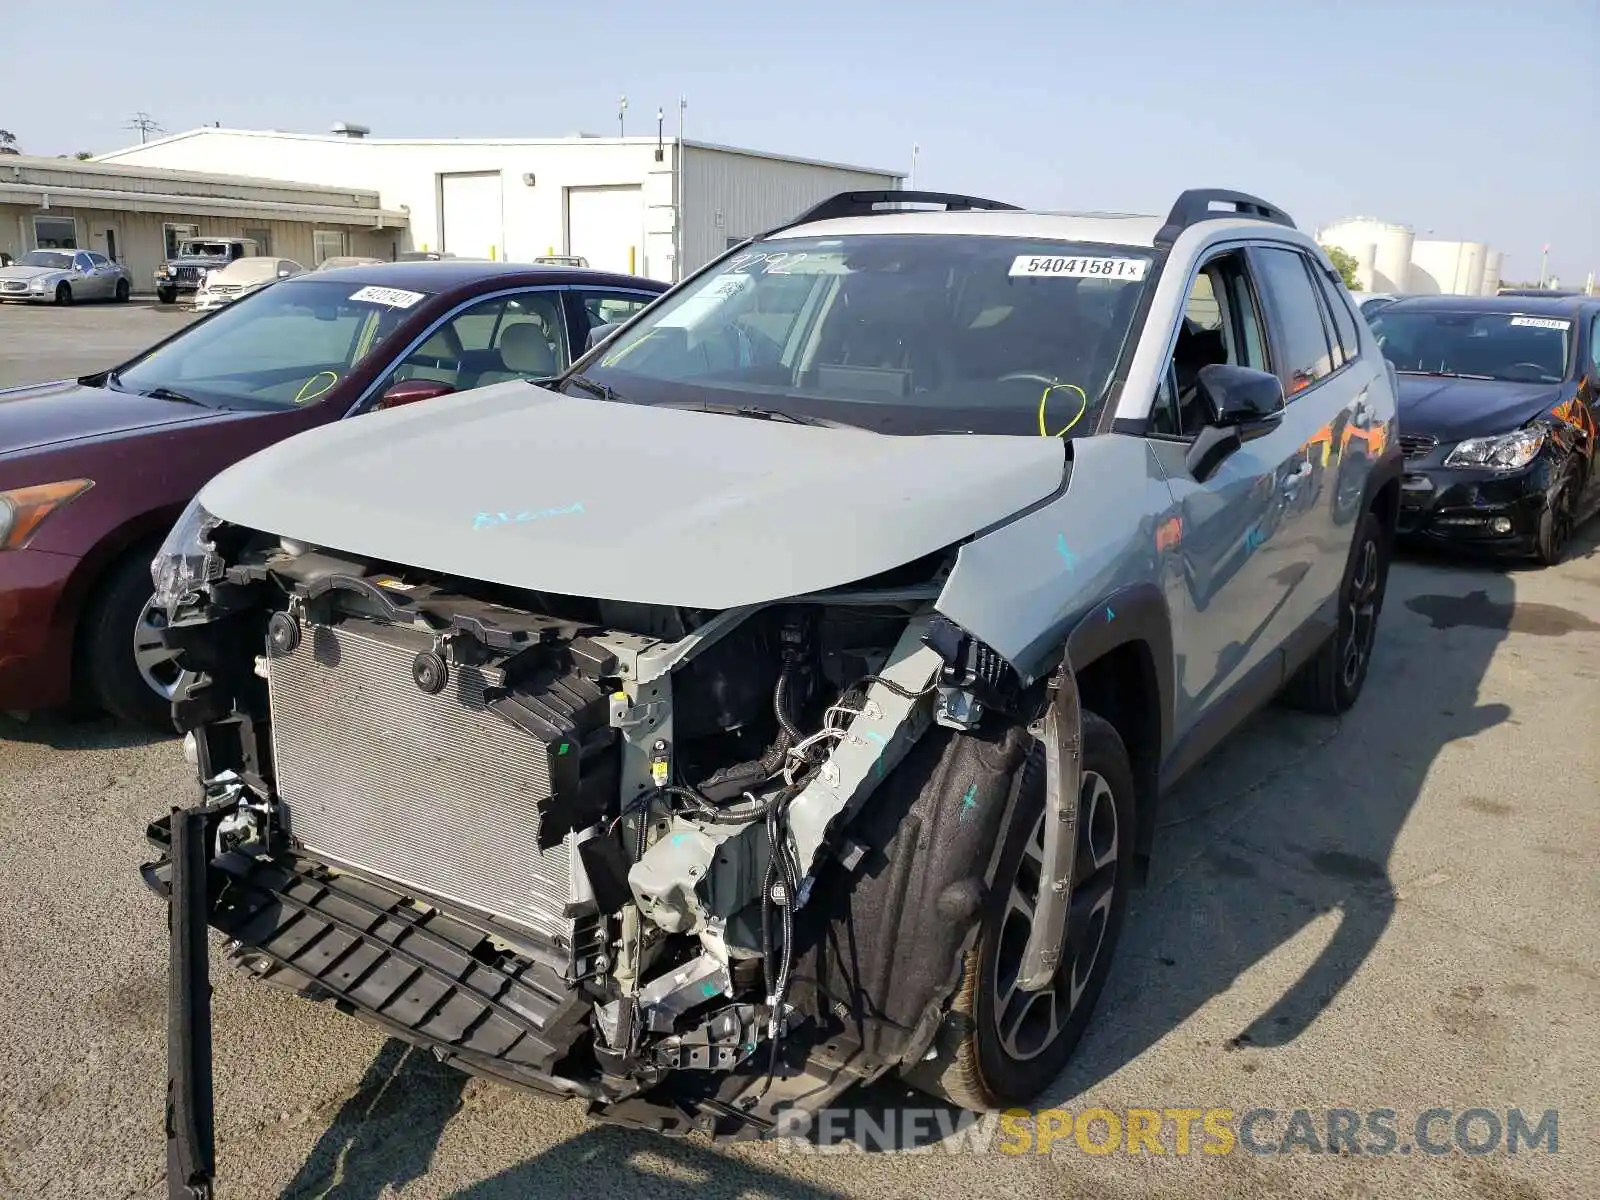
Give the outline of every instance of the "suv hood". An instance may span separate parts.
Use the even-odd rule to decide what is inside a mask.
[[[1399,421],[1403,432],[1432,435],[1442,442],[1509,432],[1548,411],[1562,399],[1563,386],[1556,384],[1511,382],[1401,375],[1398,400]]]
[[[1067,446],[1062,439],[972,435],[904,437],[573,397],[516,381],[339,423],[298,435],[226,469],[201,492],[201,505],[228,522],[335,550],[512,587],[604,599],[711,609],[768,601],[862,580],[947,546],[1053,495],[1063,485]]]
[[[146,428],[231,416],[231,412],[103,388],[87,387],[69,380],[0,391],[0,457],[74,441],[112,436]]]

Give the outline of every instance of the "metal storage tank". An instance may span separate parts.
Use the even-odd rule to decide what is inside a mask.
[[[1482,282],[1479,294],[1488,296],[1492,296],[1496,294],[1501,284],[1502,252],[1490,251],[1485,259]]]
[[[1411,291],[1425,294],[1480,295],[1484,277],[1484,265],[1488,255],[1488,248],[1484,243],[1435,240],[1430,239],[1414,242]]]
[[[1482,295],[1483,270],[1489,252],[1486,244],[1474,242],[1462,243],[1455,281],[1455,293],[1463,295]]]
[[[1335,246],[1349,253],[1361,264],[1372,261],[1371,278],[1360,277],[1365,290],[1378,293],[1407,292],[1412,250],[1415,239],[1414,231],[1406,226],[1359,216],[1334,222],[1318,232],[1317,239],[1323,246]]]

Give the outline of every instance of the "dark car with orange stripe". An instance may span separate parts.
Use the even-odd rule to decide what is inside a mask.
[[[1436,296],[1399,299],[1371,317],[1373,331],[1399,378],[1400,443],[1406,459],[1399,526],[1400,536],[1444,546],[1532,557],[1547,565],[1560,561],[1576,528],[1600,507],[1600,480],[1596,471],[1597,420],[1600,416],[1600,297]]]
[[[355,415],[516,378],[534,382],[560,375],[588,344],[591,331],[607,327],[647,306],[668,285],[634,276],[559,267],[459,260],[379,264],[323,271],[284,280],[216,311],[118,367],[84,377],[0,391],[0,711],[51,708],[79,699],[129,719],[171,729],[171,695],[179,677],[173,653],[162,646],[160,613],[151,604],[150,560],[166,531],[202,485],[225,467],[291,435]],[[374,481],[374,490],[424,481]]]

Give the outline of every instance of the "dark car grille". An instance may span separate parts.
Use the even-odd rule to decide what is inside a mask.
[[[0,290],[7,292],[26,292],[28,289],[28,284],[24,281],[4,281],[0,286]]]
[[[1401,434],[1398,440],[1404,457],[1409,461],[1429,454],[1438,444],[1438,439],[1428,435],[1410,434]]]
[[[180,266],[176,268],[176,277],[181,280],[192,281],[197,280],[201,277],[202,268],[195,266]]]

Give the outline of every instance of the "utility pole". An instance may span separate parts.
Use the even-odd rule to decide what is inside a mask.
[[[908,180],[908,190],[914,190],[916,186],[916,178],[917,162],[920,148],[919,145],[914,143],[912,148],[910,172]]]
[[[628,105],[627,99],[626,95],[621,95],[619,102],[618,116],[619,128],[619,137],[625,137],[625,115]]]
[[[684,185],[684,134],[687,99],[680,95],[677,146],[675,152],[675,176],[676,194],[674,208],[675,251],[674,256],[674,280],[680,282],[685,276],[683,261],[685,239],[683,227],[684,220],[683,207]]]
[[[139,111],[122,127],[131,130],[138,130],[141,144],[146,143],[150,134],[165,132],[151,115],[143,111]]]
[[[1548,254],[1550,249],[1549,244],[1545,244],[1542,249],[1539,285],[1541,289],[1546,286]]]

